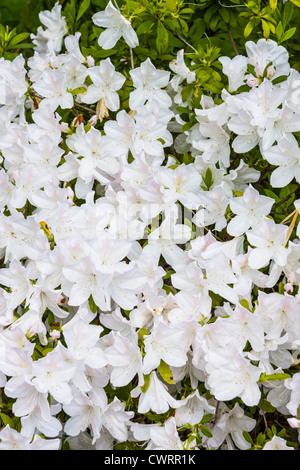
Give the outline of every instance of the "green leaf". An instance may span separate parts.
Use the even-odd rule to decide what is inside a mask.
[[[278,0],[269,0],[270,7],[274,12],[277,7]]]
[[[295,33],[297,28],[296,27],[292,27],[294,28],[291,28],[285,32],[281,38],[280,42],[286,41],[287,40],[291,38]]]
[[[165,53],[168,47],[168,45],[169,37],[168,32],[164,25],[159,21],[157,25],[157,32],[156,43],[157,51],[162,54],[163,53]]]
[[[276,411],[276,410],[271,404],[268,400],[262,398],[259,404],[262,410],[267,413],[272,413]]]
[[[270,28],[268,22],[267,22],[264,20],[262,20],[262,24],[263,34],[266,39],[268,39],[270,35]]]
[[[229,23],[230,21],[230,14],[228,10],[228,8],[223,8],[220,10],[220,14],[225,23]]]
[[[272,81],[273,84],[277,84],[287,80],[288,76],[280,76],[278,77],[273,80]]]
[[[191,112],[190,108],[181,106],[179,106],[175,108],[176,110],[177,111],[181,113],[189,113]]]
[[[193,119],[191,121],[183,125],[181,130],[182,132],[186,132],[188,130],[195,124],[196,124],[197,121]]]
[[[244,30],[244,36],[245,38],[249,37],[252,32],[253,29],[255,24],[255,18],[251,18],[251,19],[246,26]]]
[[[208,414],[204,416],[201,421],[201,424],[205,424],[205,423],[210,421],[212,418],[213,420],[214,414]]]
[[[240,302],[240,305],[250,311],[250,308],[249,303],[246,299],[242,299]]]
[[[276,193],[269,189],[264,189],[264,191],[265,195],[271,198],[275,199],[276,202],[279,202],[280,200],[280,199]]]
[[[194,89],[194,86],[191,84],[182,88],[181,95],[183,102],[186,102],[189,98]]]
[[[168,270],[165,276],[164,275],[162,279],[166,280],[167,279],[171,277],[175,272],[174,270]]]
[[[243,434],[244,439],[250,444],[253,445],[253,441],[250,435],[247,431],[244,430],[242,434]]]
[[[260,432],[257,437],[256,441],[258,445],[262,447],[263,446],[265,442],[265,438],[264,434]]]
[[[200,425],[200,428],[199,428],[202,433],[208,438],[212,438],[213,436],[209,429],[206,426]]]
[[[206,176],[202,176],[203,182],[204,182],[207,189],[209,190],[212,185],[214,181],[212,172],[210,168],[207,168],[205,175]]]
[[[2,40],[4,38],[5,34],[5,28],[1,23],[0,26],[0,40]]]
[[[173,384],[174,383],[173,374],[168,364],[166,364],[162,359],[159,366],[158,365],[158,370],[163,380],[169,384]]]
[[[151,19],[143,22],[139,25],[136,31],[136,32],[138,36],[143,35],[150,32],[151,28],[153,28],[154,27],[156,23]]]
[[[93,312],[91,313],[96,313],[98,309],[98,308],[93,299],[92,295],[90,295],[89,300],[89,304],[90,310]]]
[[[274,381],[285,380],[291,377],[289,374],[285,373],[271,374],[267,375],[264,373],[263,373],[260,378],[259,381],[260,383],[264,383],[270,381]]]
[[[83,15],[89,7],[90,5],[90,1],[92,0],[83,0],[83,1],[80,6],[77,14],[76,21],[77,22]]]
[[[16,45],[20,43],[24,40],[28,38],[30,35],[30,33],[25,33],[27,32],[23,33],[22,33],[15,36],[10,40],[7,46],[9,49],[15,48]]]
[[[142,393],[146,393],[147,389],[148,390],[150,382],[150,374],[146,374],[148,375],[144,375],[144,385],[140,386]]]
[[[295,6],[289,1],[285,3],[283,10],[282,20],[284,29],[286,29],[286,27],[290,22],[293,16]]]
[[[86,92],[86,87],[82,86],[80,87],[78,87],[72,90],[68,90],[72,95],[76,95]]]
[[[175,0],[166,0],[166,4],[169,10],[174,11],[176,11],[177,7],[177,1]]]
[[[14,427],[13,420],[9,416],[4,413],[0,413],[0,417],[4,425],[5,426],[9,425],[9,427],[13,429]]]
[[[139,331],[139,336],[141,340],[144,340],[144,336],[148,335],[148,332],[146,328],[141,328]]]
[[[278,39],[282,39],[281,38],[283,34],[283,28],[282,21],[279,21],[279,22],[276,28],[276,35]]]
[[[26,49],[33,48],[34,46],[34,44],[28,43],[20,43],[22,44],[18,44],[16,47],[16,49]]]
[[[251,64],[247,64],[247,69],[249,73],[250,73],[255,77],[257,76],[255,71],[255,67]]]
[[[15,59],[18,55],[17,53],[7,52],[6,51],[3,55],[3,56],[6,60],[10,60],[11,61]]]

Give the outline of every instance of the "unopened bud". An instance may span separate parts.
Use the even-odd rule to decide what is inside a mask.
[[[69,127],[68,124],[69,123],[63,122],[61,124],[60,122],[61,131],[63,132],[67,132]]]
[[[88,122],[90,122],[88,123],[92,125],[91,126],[97,125],[96,124],[98,120],[98,116],[96,114],[94,115],[90,118]]]
[[[93,57],[92,56],[88,56],[87,58],[86,56],[86,62],[88,66],[89,67],[93,67],[95,65],[95,61]]]
[[[256,65],[254,69],[257,76],[258,77],[262,77],[263,75],[263,69],[260,65]]]
[[[60,338],[60,331],[58,330],[52,330],[52,333],[51,331],[50,335],[53,340],[56,340]]]
[[[268,66],[267,73],[267,78],[270,79],[274,76],[275,72],[275,70],[274,66],[270,66],[269,68]]]
[[[246,82],[249,87],[251,87],[251,88],[259,85],[259,80],[257,78],[253,77],[249,77]]]

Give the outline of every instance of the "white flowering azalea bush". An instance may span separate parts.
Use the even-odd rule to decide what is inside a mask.
[[[40,25],[30,37],[2,31],[3,49],[0,64],[0,387],[0,450],[248,450],[299,450],[300,406],[300,190],[300,68],[295,57],[296,46],[287,42],[297,32],[292,22],[300,13],[298,0],[261,2],[185,2],[181,0],[108,2],[58,2],[39,14]],[[234,40],[236,14],[244,21],[243,33]],[[225,30],[227,54],[218,45]],[[208,22],[216,39],[208,37],[203,26]],[[249,38],[255,25],[256,37]]]

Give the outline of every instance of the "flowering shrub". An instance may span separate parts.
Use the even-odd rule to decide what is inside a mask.
[[[55,450],[60,449],[145,449],[149,450],[234,449],[292,450],[298,447],[300,391],[300,242],[300,190],[300,82],[295,45],[291,44],[292,56],[282,44],[296,34],[292,14],[299,15],[299,0],[260,2],[200,2],[184,4],[183,0],[108,2],[81,1],[76,9],[76,1],[58,3],[39,14],[41,24],[35,33],[20,35],[3,27],[0,66],[0,206],[0,330],[1,449]],[[238,13],[245,23],[238,43],[231,32]],[[226,31],[228,55],[217,44],[222,38],[221,23]],[[216,39],[204,38],[203,15]],[[259,29],[255,40],[248,39],[254,27]],[[103,7],[91,10],[96,3]]]

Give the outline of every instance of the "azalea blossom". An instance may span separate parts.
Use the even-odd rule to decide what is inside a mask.
[[[125,41],[129,47],[134,48],[139,45],[139,41],[137,36],[129,21],[125,18],[115,6],[109,1],[104,11],[95,13],[93,16],[93,21],[97,26],[107,28],[100,35],[98,39],[98,44],[104,49],[110,49],[114,47],[118,40],[123,36]]]
[[[296,444],[299,422],[300,278],[299,170],[299,72],[291,67],[285,34],[281,35],[279,19],[276,32],[281,44],[263,38],[247,42],[236,57],[219,56],[219,48],[196,49],[194,41],[203,19],[198,18],[187,41],[181,15],[192,18],[192,8],[181,9],[179,17],[169,1],[159,6],[164,20],[151,28],[151,2],[105,2],[89,21],[95,25],[90,35],[88,19],[92,5],[86,0],[74,12],[71,4],[57,5],[39,14],[41,25],[32,36],[33,52],[22,55],[23,43],[15,59],[6,51],[0,62],[0,386],[2,390],[0,448],[30,450],[116,450],[122,448],[154,450],[245,450],[259,446],[264,450],[292,450]],[[257,433],[262,409],[269,412],[265,424],[273,423],[272,416],[290,427],[288,441],[266,428],[264,443]],[[163,40],[166,52],[159,55],[149,49],[156,40],[156,47]],[[81,30],[68,34],[72,17]],[[246,434],[251,433],[257,441],[252,446]],[[12,35],[8,49],[20,38]],[[183,29],[182,35],[177,34],[176,21]],[[293,14],[285,5],[284,13]]]
[[[299,167],[300,152],[298,144],[293,134],[289,134],[284,136],[278,141],[277,145],[271,147],[264,152],[264,158],[270,163],[278,167],[272,172],[271,179],[271,184],[275,187],[283,187],[289,184],[295,177],[298,182],[300,178]]]
[[[241,198],[233,198],[230,202],[230,209],[237,215],[228,224],[227,228],[229,235],[238,236],[246,232],[250,227],[254,228],[260,224],[262,219],[269,214],[274,203],[273,199],[265,196],[261,196],[258,191],[253,188],[250,184]]]
[[[130,71],[131,76],[135,90],[130,93],[130,99],[129,104],[131,109],[138,109],[138,107],[142,105],[151,98],[157,100],[161,106],[167,107],[171,107],[171,99],[165,90],[161,90],[167,86],[170,76],[170,72],[156,69],[149,58],[141,64],[140,67]]]
[[[62,6],[57,2],[51,11],[43,11],[39,13],[39,18],[45,29],[41,26],[39,26],[36,35],[32,34],[31,37],[35,46],[35,50],[38,52],[47,52],[49,51],[60,52],[62,44],[63,37],[67,34],[67,27],[65,18],[61,14]]]
[[[99,66],[89,68],[88,74],[94,83],[88,87],[87,91],[83,93],[81,98],[84,103],[92,104],[98,102],[99,100],[103,100],[104,105],[109,109],[113,111],[117,111],[119,107],[119,96],[117,92],[122,86],[126,78],[120,73],[116,71],[114,66],[111,62],[110,58],[101,61]]]
[[[176,426],[175,418],[172,417],[167,420],[164,426],[152,428],[150,431],[150,441],[147,447],[147,450],[183,450],[183,445],[179,437]]]
[[[131,394],[134,398],[140,394],[139,399],[139,404],[138,409],[139,413],[146,413],[151,410],[159,414],[162,414],[168,411],[170,406],[174,408],[179,406],[177,401],[173,398],[167,390],[166,386],[157,376],[155,371],[152,371],[150,375],[149,384],[148,388],[144,393],[139,390],[133,390]]]
[[[60,444],[60,439],[43,439],[37,434],[34,435],[34,439],[32,441],[32,436],[28,437],[23,435],[17,431],[10,428],[8,424],[4,429],[1,430],[0,435],[1,442],[0,447],[1,450],[59,450]]]
[[[239,396],[247,406],[255,406],[259,402],[261,395],[257,382],[262,372],[260,368],[253,365],[233,348],[231,348],[225,355],[223,348],[213,353],[211,352],[207,355],[206,360],[210,357],[211,359],[207,369],[208,375],[207,384],[218,400],[225,401],[230,400],[234,396]],[[213,357],[215,353],[219,358],[219,362],[217,366],[214,362]]]
[[[39,81],[35,82],[34,87],[35,91],[44,98],[43,103],[50,105],[52,110],[55,111],[59,105],[61,107],[64,109],[69,108],[73,106],[73,98],[72,94],[68,92],[67,85],[67,79],[66,75],[62,70],[56,69],[46,69],[43,73]]]
[[[258,269],[268,264],[272,258],[279,266],[283,266],[287,259],[289,249],[284,246],[285,244],[288,227],[284,225],[275,224],[274,220],[264,217],[260,225],[246,232],[249,243],[255,247],[251,252],[249,256],[249,266],[254,269]]]
[[[229,92],[233,92],[237,90],[241,86],[244,84],[244,79],[247,69],[247,58],[244,56],[238,55],[231,59],[225,56],[219,58],[223,68],[223,73],[228,76],[229,88],[228,86]]]
[[[273,438],[264,445],[263,450],[270,450],[268,451],[274,450],[294,450],[294,448],[290,446],[287,445],[286,440],[277,436],[273,436]]]
[[[252,431],[256,423],[254,419],[249,417],[245,415],[243,410],[237,402],[232,410],[224,409],[220,418],[217,422],[213,429],[213,433],[214,437],[209,439],[208,443],[213,448],[217,447],[217,449],[220,445],[226,438],[229,434],[238,448],[242,450],[247,450],[249,447],[249,443],[245,439],[243,435],[243,430],[248,432]]]

